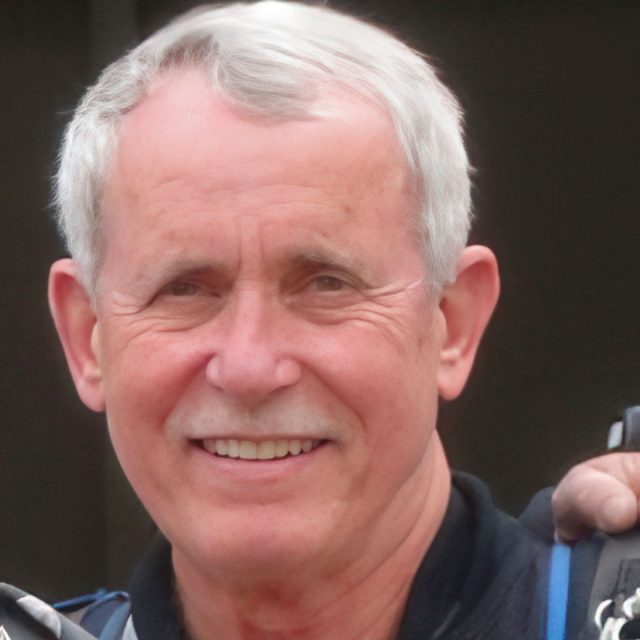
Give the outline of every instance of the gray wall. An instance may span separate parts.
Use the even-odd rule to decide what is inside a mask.
[[[608,419],[627,403],[640,403],[639,314],[640,168],[640,4],[628,3],[454,1],[334,2],[389,23],[434,57],[467,107],[470,151],[476,168],[476,208],[479,216],[473,239],[492,245],[502,264],[503,298],[480,355],[478,365],[463,399],[442,408],[441,427],[454,465],[478,473],[491,484],[501,505],[517,510],[532,491],[555,480],[568,463],[600,448]],[[47,211],[49,182],[57,141],[72,106],[103,63],[172,14],[195,3],[163,0],[71,1],[6,0],[0,4],[0,166],[3,224],[1,253],[4,294],[0,312],[3,378],[0,400],[5,421],[0,431],[0,577],[54,599],[104,585],[121,586],[151,529],[116,469],[104,431],[103,418],[87,412],[76,398],[48,317],[45,300],[47,265],[62,253]]]

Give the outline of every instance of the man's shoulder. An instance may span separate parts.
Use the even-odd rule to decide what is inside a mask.
[[[523,640],[540,640],[530,621],[544,617],[544,601],[540,598],[541,590],[538,586],[544,583],[551,545],[529,530],[517,520],[500,511],[495,505],[489,490],[480,480],[467,474],[455,472],[452,479],[452,490],[446,514],[435,538],[415,576],[400,634],[401,640],[433,637],[486,639],[497,640],[517,637]]]
[[[553,541],[545,535],[499,509],[495,504],[491,493],[484,483],[467,474],[455,473],[453,480],[455,488],[460,491],[472,509],[476,531],[474,538],[475,552],[474,562],[482,568],[477,578],[468,584],[463,597],[467,611],[456,638],[518,638],[536,640],[540,637],[538,629],[542,625],[546,615],[546,600],[547,574]]]

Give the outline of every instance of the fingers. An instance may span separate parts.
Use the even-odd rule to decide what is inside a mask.
[[[617,453],[599,457],[573,467],[560,483],[553,495],[552,502],[557,535],[563,541],[576,541],[593,530],[598,529],[608,533],[618,533],[628,530],[637,524],[639,519],[640,477],[640,453]]]

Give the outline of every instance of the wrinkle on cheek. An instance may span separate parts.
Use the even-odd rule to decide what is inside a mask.
[[[399,313],[389,314],[378,308],[374,307],[365,307],[360,309],[355,313],[351,315],[350,320],[361,325],[365,325],[372,328],[379,333],[383,333],[386,337],[389,343],[393,344],[400,354],[404,354],[416,345],[411,341],[414,333],[410,325],[412,321],[408,313]]]
[[[99,306],[111,315],[121,318],[133,316],[141,312],[145,305],[139,298],[139,297],[117,291],[113,291],[106,302]]]
[[[366,292],[367,299],[391,308],[398,308],[414,306],[416,303],[426,301],[427,290],[426,289],[425,278],[422,277],[406,283],[395,283],[372,289]]]
[[[133,297],[119,293],[114,293],[108,303],[108,308],[102,305],[100,316],[103,324],[109,326],[109,331],[103,332],[117,337],[112,346],[116,347],[118,352],[129,347],[131,343],[163,330],[163,325],[167,320],[144,313],[145,305]]]
[[[403,354],[416,347],[414,340],[418,336],[418,348],[424,344],[426,337],[426,330],[430,325],[432,306],[429,302],[428,292],[425,286],[424,278],[420,278],[402,285],[394,284],[372,290],[367,293],[366,301],[349,310],[348,316],[343,319],[367,325],[379,332],[383,332],[389,340],[397,349],[399,353]],[[417,331],[416,322],[426,329]]]

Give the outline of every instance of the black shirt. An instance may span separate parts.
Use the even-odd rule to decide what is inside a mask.
[[[415,577],[406,608],[398,640],[435,640],[439,638],[462,640],[540,640],[544,636],[548,566],[551,542],[536,536],[518,521],[497,510],[485,485],[470,475],[455,472],[450,502],[443,523]]]
[[[497,510],[485,485],[470,475],[455,473],[453,479],[452,493],[443,523],[415,576],[397,640],[541,640],[544,636],[547,572],[550,549],[549,541],[536,536],[516,520]],[[184,636],[174,596],[170,546],[164,539],[159,538],[154,543],[134,573],[130,588],[133,617],[138,640],[181,640]]]

